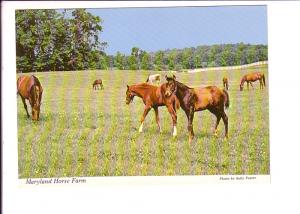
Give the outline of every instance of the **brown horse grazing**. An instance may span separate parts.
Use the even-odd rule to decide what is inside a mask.
[[[145,83],[139,83],[141,84],[137,84],[129,86],[127,84],[126,99],[126,104],[130,104],[135,96],[141,97],[145,105],[144,112],[141,118],[141,124],[138,132],[142,132],[143,128],[144,121],[148,113],[151,109],[152,107],[155,111],[156,120],[160,133],[161,131],[160,120],[159,118],[158,107],[162,106],[166,106],[168,110],[171,115],[173,124],[173,136],[177,136],[177,130],[176,126],[177,122],[177,117],[176,110],[180,108],[179,102],[176,97],[177,96],[170,96],[167,98],[165,97],[166,83],[165,83],[158,87]]]
[[[258,80],[259,80],[260,84],[260,89],[263,89],[266,85],[265,81],[265,77],[263,73],[258,72],[254,72],[254,73],[247,74],[242,77],[240,85],[240,91],[244,90],[243,89],[244,82],[247,82],[247,88],[249,91],[249,82],[252,87],[253,90],[253,88],[252,82],[254,82]]]
[[[223,85],[224,89],[228,90],[228,78],[227,77],[223,77]]]
[[[217,128],[221,118],[222,118],[225,126],[225,138],[228,138],[228,118],[224,110],[224,105],[227,109],[229,106],[229,96],[226,90],[222,90],[214,86],[209,86],[201,88],[191,88],[177,81],[175,76],[171,77],[166,77],[167,82],[166,89],[166,97],[171,96],[175,94],[179,101],[181,107],[184,111],[188,119],[189,142],[191,142],[194,137],[193,126],[193,122],[194,112],[208,110],[215,115],[217,119],[214,130],[215,136],[217,133]]]
[[[29,115],[25,99],[28,99],[32,109],[32,120],[39,120],[40,108],[43,90],[43,89],[38,79],[38,78],[33,75],[29,76],[20,76],[17,81],[17,92],[20,96],[24,105],[25,111],[26,109],[27,116],[29,119]]]
[[[98,79],[94,81],[93,84],[93,88],[95,91],[98,87],[99,90],[99,84],[101,87],[101,89],[104,89],[103,84],[101,79]]]

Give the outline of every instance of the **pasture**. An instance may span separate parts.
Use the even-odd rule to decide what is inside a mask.
[[[176,73],[177,80],[193,87],[213,85],[223,88],[222,78],[227,75],[229,82],[230,107],[226,111],[229,121],[229,140],[224,140],[224,125],[221,120],[218,128],[220,136],[214,137],[213,130],[216,118],[208,111],[196,112],[194,118],[194,127],[195,137],[192,144],[188,144],[187,118],[181,108],[177,113],[178,117],[177,128],[178,134],[177,138],[172,138],[172,122],[171,117],[165,107],[160,107],[159,112],[161,121],[162,133],[158,132],[154,111],[151,110],[145,120],[143,133],[138,132],[141,117],[144,109],[144,105],[141,99],[136,96],[130,105],[125,104],[125,93],[128,85],[146,81],[149,71],[96,71],[54,72],[34,73],[39,79],[44,89],[40,117],[40,121],[35,122],[27,118],[21,99],[17,97],[18,113],[18,162],[19,178],[90,176],[187,175],[246,174],[270,174],[269,133],[269,104],[268,89],[269,85],[267,66],[240,70],[193,73]],[[239,91],[240,80],[243,74],[257,70],[265,72],[267,87],[263,90],[259,90],[259,82],[254,83],[255,90],[249,90]],[[94,80],[99,78],[103,80],[104,90],[93,90],[92,84]]]

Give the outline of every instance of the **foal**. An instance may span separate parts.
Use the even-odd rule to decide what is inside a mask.
[[[126,104],[130,104],[135,96],[141,97],[145,105],[144,112],[141,118],[141,124],[139,128],[139,132],[142,132],[143,128],[144,121],[151,108],[153,108],[155,112],[156,120],[160,133],[161,131],[160,120],[159,118],[158,107],[162,106],[166,106],[168,110],[168,111],[171,115],[173,124],[173,136],[177,136],[177,130],[176,126],[177,122],[177,117],[176,110],[180,108],[179,102],[176,97],[177,96],[170,96],[167,98],[165,97],[166,83],[165,83],[158,87],[156,86],[150,85],[146,83],[139,83],[141,84],[137,84],[129,86],[127,84],[126,99]]]
[[[101,87],[101,89],[104,89],[103,84],[101,79],[98,79],[94,81],[93,84],[93,88],[94,90],[99,89],[99,84]]]

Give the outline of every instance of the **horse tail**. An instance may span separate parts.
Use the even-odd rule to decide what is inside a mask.
[[[224,103],[226,109],[229,108],[230,103],[229,99],[229,95],[227,91],[223,89],[223,92],[225,96],[223,97],[225,98]]]
[[[263,75],[262,73],[262,77],[263,81],[265,87],[266,86],[265,79],[264,73]]]
[[[151,75],[148,75],[146,82],[146,83],[149,82],[149,76]]]

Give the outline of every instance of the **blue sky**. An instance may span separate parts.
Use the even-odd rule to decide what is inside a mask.
[[[103,31],[100,35],[103,41],[107,41],[108,47],[104,50],[109,54],[114,54],[118,51],[125,54],[129,54],[133,45],[147,51],[155,51],[175,48],[194,47],[201,45],[205,45],[231,43],[236,43],[241,42],[255,44],[267,44],[267,6],[223,6],[221,7],[185,7],[163,8],[130,8],[108,9],[88,9],[92,14],[100,16],[103,21]]]

